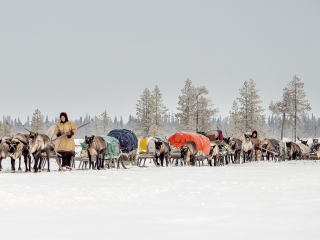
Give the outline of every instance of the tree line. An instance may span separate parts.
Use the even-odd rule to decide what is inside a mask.
[[[295,75],[292,80],[284,87],[282,97],[276,102],[271,101],[269,108],[272,114],[266,118],[265,111],[261,105],[262,102],[259,95],[259,91],[254,80],[244,81],[243,86],[239,90],[239,95],[234,101],[228,117],[222,118],[218,116],[219,109],[214,107],[213,101],[210,98],[208,89],[204,86],[195,86],[190,79],[186,80],[184,85],[178,98],[176,113],[169,112],[163,101],[162,93],[157,85],[151,92],[148,88],[144,89],[138,100],[135,109],[137,114],[133,115],[129,115],[129,120],[125,123],[122,117],[118,120],[117,115],[113,120],[105,111],[99,115],[93,116],[87,115],[73,120],[77,126],[79,126],[91,121],[92,123],[80,129],[76,134],[76,138],[84,138],[85,135],[106,135],[109,131],[119,128],[125,128],[135,131],[138,137],[159,136],[169,136],[178,131],[197,132],[205,132],[212,129],[218,129],[223,130],[225,135],[239,136],[245,132],[256,130],[259,132],[260,137],[277,138],[289,137],[294,140],[298,137],[316,137],[319,131],[320,119],[308,114],[311,109],[310,105],[306,99],[306,95],[304,91],[304,83]],[[58,122],[59,118],[55,118],[51,120],[43,115],[39,109],[36,109],[32,116],[31,120],[27,116],[27,121],[23,123],[26,127],[35,132],[44,133],[52,126]],[[7,135],[12,135],[18,133],[26,133],[20,123],[20,119],[13,119],[9,116],[3,116],[3,121],[0,121],[0,137]]]

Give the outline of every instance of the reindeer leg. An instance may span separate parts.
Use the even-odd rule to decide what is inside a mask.
[[[35,173],[38,172],[38,155],[34,155],[34,171]]]
[[[15,171],[15,161],[12,157],[11,159],[11,172],[14,173]]]
[[[39,153],[40,157],[39,155],[39,162],[38,169],[40,173],[42,171],[42,167],[43,157],[42,159],[41,153]]]
[[[92,168],[93,170],[93,163],[91,157],[90,153],[88,157],[89,157],[89,169],[91,169]]]
[[[47,156],[48,166],[47,172],[50,172],[50,147],[46,152]]]
[[[18,170],[21,170],[21,156],[19,159],[19,166]]]
[[[2,158],[0,156],[0,172],[2,169]]]
[[[28,157],[25,153],[24,155],[25,168],[25,172],[28,172]]]

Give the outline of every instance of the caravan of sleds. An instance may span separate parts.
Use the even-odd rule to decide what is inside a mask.
[[[153,162],[156,167],[174,165],[203,166],[205,161],[211,166],[223,166],[231,163],[237,164],[255,161],[254,150],[254,145],[251,140],[251,133],[244,133],[241,138],[230,137],[224,138],[221,130],[213,130],[206,132],[192,133],[186,132],[176,133],[167,139],[160,137],[156,137],[142,138],[138,140],[134,132],[126,129],[118,129],[110,131],[106,136],[95,136],[85,137],[84,142],[81,143],[81,153],[75,155],[72,159],[69,167],[61,167],[61,155],[55,151],[54,147],[56,139],[64,137],[64,134],[57,138],[54,134],[54,125],[44,134],[40,134],[27,130],[30,134],[17,134],[13,137],[7,136],[0,140],[0,170],[2,170],[2,160],[8,157],[11,159],[11,171],[15,173],[15,160],[19,159],[19,166],[18,170],[21,170],[21,159],[23,155],[25,166],[25,172],[37,172],[42,170],[47,164],[47,171],[50,171],[50,158],[56,159],[60,171],[69,171],[75,168],[75,162],[80,161],[78,169],[97,169],[122,168],[126,169],[130,166],[144,167],[147,159]],[[264,139],[262,142],[262,159],[271,160],[277,162],[288,160],[307,159],[320,159],[320,144],[317,139],[313,139],[313,143],[309,146],[307,141],[299,139],[300,143],[288,142],[284,142],[273,139]],[[90,122],[78,127],[78,129],[90,123]]]

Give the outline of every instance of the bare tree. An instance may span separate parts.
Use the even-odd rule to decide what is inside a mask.
[[[288,91],[291,99],[291,103],[290,105],[292,108],[293,115],[292,115],[294,122],[294,138],[296,142],[297,136],[297,122],[298,122],[302,124],[301,117],[302,114],[311,110],[310,104],[308,102],[305,98],[306,97],[306,93],[304,91],[304,83],[295,75],[292,80],[288,85]]]
[[[285,88],[284,87],[283,92],[282,100],[274,103],[272,100],[269,106],[269,110],[274,114],[278,116],[282,116],[281,133],[281,140],[283,140],[284,134],[284,128],[287,117],[293,115],[292,108],[291,104],[292,104],[290,93],[288,89],[289,88]]]

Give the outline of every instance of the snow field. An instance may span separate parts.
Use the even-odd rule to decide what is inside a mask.
[[[51,160],[52,171],[48,173],[44,171],[38,174],[17,172],[11,175],[9,159],[4,161],[4,170],[0,174],[0,182],[1,236],[10,239],[156,239],[318,239],[320,232],[320,161],[296,161],[276,163],[270,162],[251,163],[221,167],[171,167],[156,168],[147,160],[148,168],[135,167],[125,170],[74,170],[70,172],[58,172],[56,164]]]

